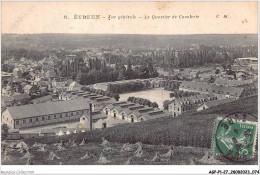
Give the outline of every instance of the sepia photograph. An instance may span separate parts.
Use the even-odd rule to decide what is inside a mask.
[[[21,2],[1,2],[1,160],[2,174],[32,174],[52,172],[52,174],[65,173],[66,165],[73,165],[76,169],[82,165],[88,165],[87,169],[97,165],[102,169],[103,165],[159,165],[171,165],[177,169],[181,165],[187,165],[178,173],[235,174],[259,174],[258,149],[258,1],[211,2],[207,1],[165,2],[117,2],[113,1],[95,2]],[[197,165],[211,165],[207,169],[196,172]],[[48,165],[59,165],[56,170],[43,167]],[[39,170],[34,169],[35,165],[44,165]],[[134,170],[137,166],[122,166]],[[76,173],[90,173],[78,169]],[[91,171],[99,174],[101,170],[93,170]],[[17,170],[15,165],[24,165]],[[177,173],[172,168],[168,173]],[[194,167],[193,171],[188,167]]]

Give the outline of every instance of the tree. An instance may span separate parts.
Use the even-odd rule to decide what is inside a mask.
[[[157,103],[156,102],[152,102],[151,107],[156,108],[158,108],[159,107]]]
[[[149,69],[148,68],[144,66],[140,66],[137,71],[138,78],[140,78],[144,79],[149,78]]]
[[[119,64],[116,62],[115,65],[115,70],[120,70]]]
[[[150,76],[153,76],[154,72],[154,70],[152,62],[151,61],[148,63],[148,67],[147,65],[149,72]]]
[[[168,110],[168,109],[170,102],[169,100],[165,100],[163,103],[164,110]]]
[[[126,79],[131,79],[132,77],[133,70],[132,69],[132,65],[130,59],[128,59],[126,73]]]
[[[6,139],[7,139],[8,132],[8,128],[6,124],[3,124],[1,127],[1,137],[2,141]]]
[[[113,96],[113,98],[117,101],[119,101],[120,97],[118,93],[114,93]]]
[[[151,83],[149,81],[145,81],[145,89],[147,89],[151,87]]]
[[[72,73],[72,80],[74,80],[75,81],[77,77],[77,74],[76,73]]]
[[[220,70],[218,69],[216,69],[215,74],[219,74],[220,72]]]
[[[25,78],[28,74],[29,76],[29,72],[23,72],[22,74],[22,78],[23,76]]]
[[[209,83],[214,83],[215,79],[213,76],[211,76],[208,82]]]
[[[82,77],[82,72],[80,70],[76,77],[76,81],[79,82],[81,81]]]

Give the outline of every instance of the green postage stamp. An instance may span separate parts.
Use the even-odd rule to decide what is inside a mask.
[[[228,157],[233,157],[249,159],[253,157],[254,156],[256,140],[257,132],[257,122],[242,121],[242,120],[238,121],[228,118],[222,119],[224,118],[219,118],[214,120],[214,127],[212,141],[211,152],[215,154],[221,154]]]

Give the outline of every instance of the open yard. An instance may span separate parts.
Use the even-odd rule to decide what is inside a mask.
[[[170,96],[168,95],[172,92],[171,91],[165,90],[161,88],[157,88],[155,89],[147,90],[134,92],[128,93],[120,94],[120,101],[125,101],[131,96],[138,97],[150,100],[152,102],[156,102],[161,110],[162,108],[163,110],[163,102],[166,100],[171,100]]]

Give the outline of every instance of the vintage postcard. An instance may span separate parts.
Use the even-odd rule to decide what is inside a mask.
[[[1,174],[42,174],[139,173],[154,174],[158,173],[179,174],[259,174],[258,149],[258,1],[202,1],[137,2],[125,1],[75,2],[70,1],[58,2],[15,2],[1,2]]]

